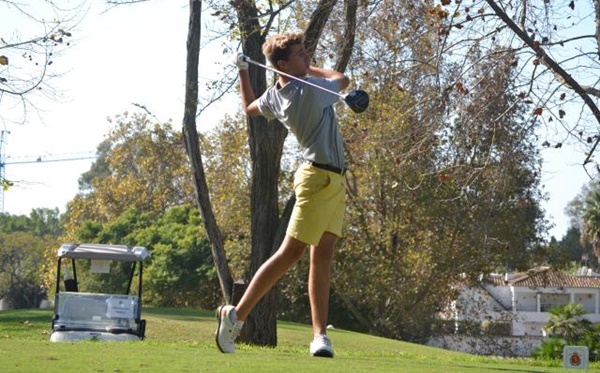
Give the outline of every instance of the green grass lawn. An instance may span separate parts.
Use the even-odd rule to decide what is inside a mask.
[[[147,321],[146,340],[138,342],[99,342],[49,343],[52,310],[17,310],[0,312],[0,372],[243,372],[445,372],[466,372],[470,373],[487,372],[564,372],[561,361],[547,362],[524,359],[505,359],[476,356],[392,340],[341,330],[329,331],[336,354],[335,359],[315,358],[308,356],[308,346],[312,333],[309,326],[283,322],[278,324],[278,336],[279,344],[277,348],[263,348],[254,346],[238,345],[236,353],[231,355],[220,354],[214,343],[214,332],[216,324],[213,312],[192,310],[146,308],[142,315]],[[589,371],[600,371],[600,364],[593,363]]]

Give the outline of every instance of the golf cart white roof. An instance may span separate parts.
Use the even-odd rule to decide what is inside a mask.
[[[120,261],[143,261],[149,256],[149,252],[145,247],[139,246],[115,245],[109,244],[63,244],[58,250],[58,257],[77,259],[115,260]]]

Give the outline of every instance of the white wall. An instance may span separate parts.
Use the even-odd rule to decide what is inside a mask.
[[[542,338],[540,337],[481,337],[475,337],[456,335],[446,335],[448,336],[437,337],[430,340],[426,345],[450,350],[481,355],[488,355],[510,357],[526,357],[530,356],[535,347],[541,345]]]
[[[533,292],[521,292],[515,294],[516,306],[516,311],[523,312],[521,311],[532,312],[537,312],[537,298],[536,293],[532,291]]]

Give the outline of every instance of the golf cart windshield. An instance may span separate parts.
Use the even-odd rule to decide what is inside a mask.
[[[60,317],[56,320],[54,330],[92,330],[103,331],[118,333],[132,333],[140,310],[139,305],[139,300],[137,296],[125,295],[68,292],[62,292],[58,298],[57,315]]]
[[[55,313],[52,323],[51,341],[77,340],[83,339],[126,340],[144,339],[145,321],[141,319],[142,285],[142,276],[143,262],[149,255],[146,248],[121,245],[87,244],[74,245],[65,243],[58,250],[58,262],[55,301]]]

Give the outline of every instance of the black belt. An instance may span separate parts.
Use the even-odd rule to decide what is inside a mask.
[[[331,165],[325,164],[321,164],[316,162],[310,161],[306,161],[306,163],[314,167],[322,169],[336,173],[342,176],[344,176],[347,171],[347,168],[339,168]]]

